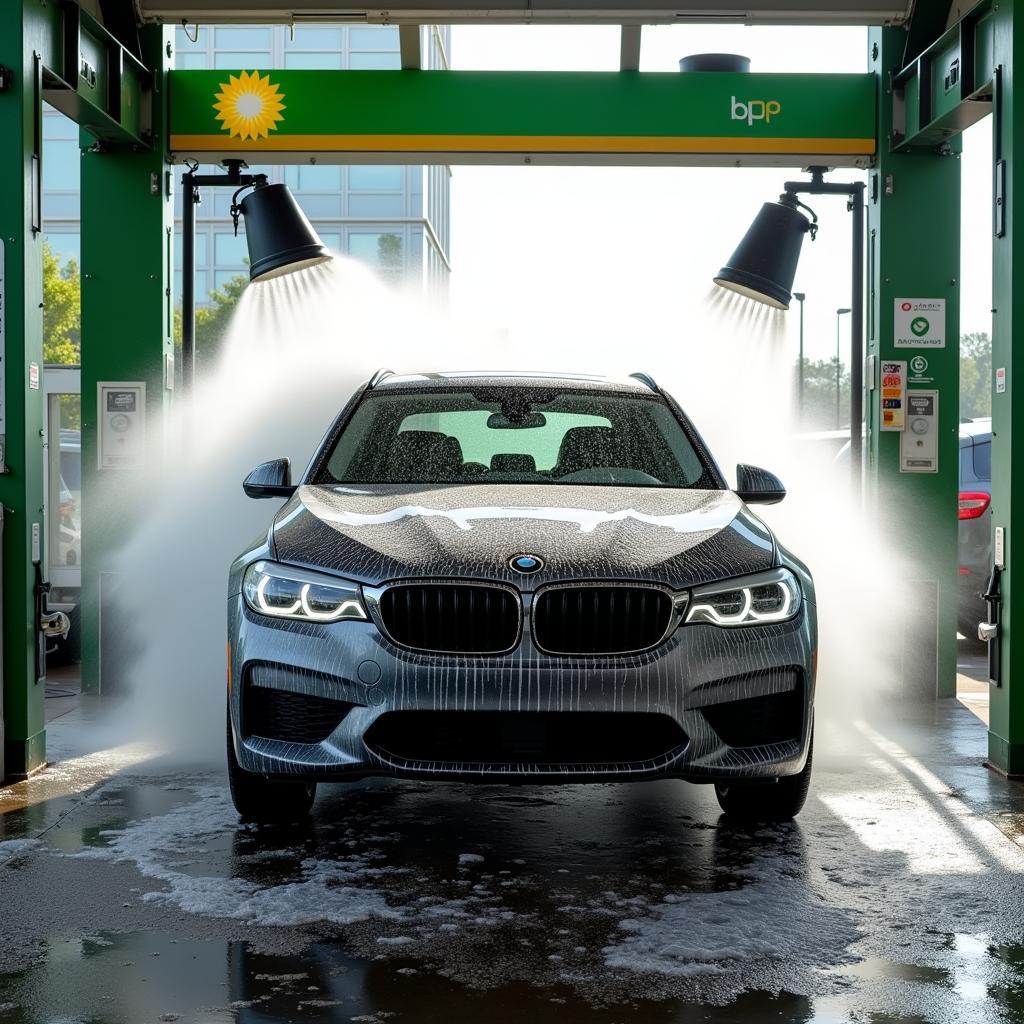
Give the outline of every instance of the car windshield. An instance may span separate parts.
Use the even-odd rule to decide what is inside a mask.
[[[713,472],[702,460],[682,424],[662,398],[608,392],[494,387],[481,390],[372,392],[364,398],[337,439],[314,482],[348,484],[406,483],[411,484],[499,483],[560,484],[597,484],[700,488],[717,488]]]

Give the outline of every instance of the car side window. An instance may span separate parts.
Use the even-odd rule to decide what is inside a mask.
[[[992,477],[991,470],[991,441],[986,441],[981,443],[975,443],[973,447],[973,466],[976,477],[981,480],[987,481],[991,481]]]

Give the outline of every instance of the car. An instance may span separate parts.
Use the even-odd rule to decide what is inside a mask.
[[[786,492],[776,476],[754,466],[737,466],[737,487],[730,488],[704,441],[674,399],[643,373],[625,380],[536,374],[432,373],[399,375],[381,371],[355,393],[332,424],[296,485],[287,458],[264,463],[249,474],[243,488],[252,497],[285,498],[265,536],[234,560],[229,572],[227,761],[232,797],[241,818],[257,821],[292,820],[309,813],[318,784],[379,776],[492,783],[581,783],[675,779],[714,784],[723,812],[738,819],[784,820],[803,806],[811,777],[817,633],[814,585],[809,570],[747,506],[781,501]]]
[[[978,624],[987,620],[987,605],[981,596],[986,590],[992,566],[991,495],[991,467],[992,425],[991,418],[980,418],[960,423],[959,432],[960,457],[959,472],[958,548],[959,552],[958,629],[969,641],[978,642]]]

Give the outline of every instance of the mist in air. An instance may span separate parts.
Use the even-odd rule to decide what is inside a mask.
[[[821,638],[818,683],[818,718],[861,711],[865,700],[891,685],[893,666],[868,661],[881,645],[865,645],[860,638],[892,621],[900,598],[893,592],[890,606],[879,600],[878,573],[894,579],[892,555],[868,529],[848,491],[849,468],[831,465],[833,451],[795,440],[794,354],[786,351],[785,314],[719,289],[698,297],[669,297],[663,318],[647,308],[645,322],[664,326],[639,332],[621,345],[588,344],[585,337],[554,338],[539,329],[535,338],[503,338],[499,325],[458,324],[417,297],[385,285],[371,271],[342,256],[327,263],[251,286],[244,292],[215,368],[199,375],[190,400],[179,397],[165,444],[167,457],[144,487],[147,509],[140,528],[123,543],[117,567],[137,649],[119,727],[189,762],[223,759],[226,676],[226,579],[229,563],[251,541],[263,537],[280,501],[248,499],[240,484],[252,466],[272,458],[289,457],[297,480],[325,430],[354,389],[381,365],[399,372],[463,369],[544,370],[622,375],[641,369],[652,373],[687,409],[732,483],[738,461],[764,466],[781,476],[790,494],[780,506],[754,508],[813,572],[817,581]]]

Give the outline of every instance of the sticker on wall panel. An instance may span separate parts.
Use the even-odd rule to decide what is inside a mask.
[[[903,431],[905,426],[907,365],[906,361],[882,361],[881,366],[881,431]]]
[[[896,298],[894,302],[894,346],[898,348],[944,348],[946,344],[946,306],[945,299],[939,298],[932,299]]]
[[[997,394],[1001,394],[1006,392],[1006,367],[1001,367],[996,369],[995,376],[995,389]]]

